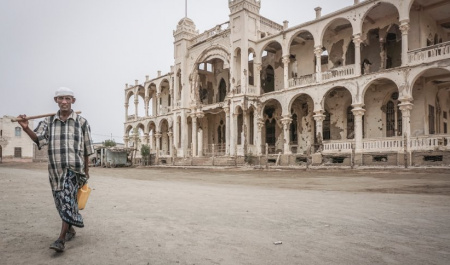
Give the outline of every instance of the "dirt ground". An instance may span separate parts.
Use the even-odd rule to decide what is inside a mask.
[[[66,251],[60,254],[48,248],[59,234],[61,222],[54,205],[47,176],[46,164],[3,162],[0,166],[0,264],[252,264],[450,264],[450,169],[381,169],[347,170],[332,169],[314,170],[295,169],[289,170],[256,170],[252,168],[218,168],[214,169],[172,168],[91,168],[90,184],[93,189],[86,208],[82,212],[86,228],[78,229],[74,240],[66,243]]]

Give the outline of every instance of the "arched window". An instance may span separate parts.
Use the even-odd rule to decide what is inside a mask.
[[[391,137],[398,136],[402,135],[402,115],[401,111],[398,106],[398,92],[393,92],[390,99],[386,105],[386,137]]]
[[[243,129],[243,117],[242,113],[240,113],[237,118],[237,135],[238,133],[237,138],[237,143],[238,145],[243,144],[242,141],[242,137],[241,137]]]
[[[219,85],[219,100],[217,101],[222,102],[223,102],[226,96],[227,92],[226,83],[224,79],[222,78]]]
[[[262,76],[261,77],[261,82],[264,93],[266,93],[273,92],[275,89],[275,81],[274,70],[272,66],[270,64],[265,70]]]
[[[292,121],[290,125],[290,138],[291,144],[295,144],[294,145],[298,144],[298,137],[297,130],[298,126],[297,121],[297,114],[293,114],[292,117]]]
[[[250,133],[249,138],[249,144],[252,145],[254,144],[254,125],[253,127],[254,121],[254,114],[253,109],[250,113],[249,118],[249,125],[248,123]]]
[[[387,104],[386,111],[386,137],[391,137],[395,136],[395,107],[393,102],[391,101],[390,100]]]
[[[355,46],[353,41],[350,41],[349,45],[348,46],[346,54],[345,65],[350,65],[355,64]]]

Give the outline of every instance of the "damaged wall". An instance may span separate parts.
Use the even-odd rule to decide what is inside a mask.
[[[347,138],[347,107],[350,106],[352,98],[350,93],[347,89],[343,88],[337,88],[330,91],[327,95],[325,101],[325,110],[329,113],[331,113],[330,118],[330,140],[342,140]]]

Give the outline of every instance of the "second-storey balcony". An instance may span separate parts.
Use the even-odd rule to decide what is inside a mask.
[[[408,52],[408,60],[409,64],[416,64],[425,63],[437,60],[450,58],[450,41],[430,46],[423,48],[413,50]]]

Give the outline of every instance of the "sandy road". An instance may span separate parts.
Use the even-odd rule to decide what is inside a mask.
[[[308,171],[302,170],[281,170],[264,171],[244,169],[182,169],[156,168],[111,169],[91,168],[91,185],[94,189],[87,207],[83,212],[86,227],[78,230],[77,237],[66,245],[66,252],[58,254],[47,248],[57,237],[60,227],[60,220],[55,209],[48,182],[45,165],[2,163],[0,167],[0,264],[272,264],[448,264],[450,257],[450,170],[363,170],[359,171],[329,170]]]

